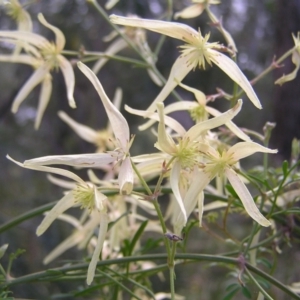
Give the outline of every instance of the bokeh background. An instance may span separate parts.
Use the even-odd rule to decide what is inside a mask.
[[[61,198],[62,190],[49,182],[44,174],[20,168],[4,158],[8,154],[19,161],[41,156],[50,155],[90,153],[95,151],[95,147],[79,138],[71,129],[58,118],[57,111],[63,110],[76,120],[96,129],[100,129],[106,126],[107,120],[99,98],[90,83],[75,67],[76,82],[75,97],[78,109],[73,110],[68,106],[64,81],[61,73],[53,73],[53,93],[39,130],[35,131],[33,127],[36,110],[39,88],[35,89],[22,104],[17,114],[12,114],[10,110],[12,102],[16,94],[32,73],[32,69],[27,66],[0,62],[0,75],[0,222],[3,223],[35,207]],[[232,34],[238,48],[237,62],[249,79],[253,78],[271,64],[273,57],[278,57],[293,46],[291,33],[296,34],[300,27],[300,2],[296,0],[252,0],[223,0],[221,4],[212,8],[215,14],[222,17],[223,26]],[[279,149],[279,153],[273,163],[277,166],[284,159],[289,159],[292,137],[300,137],[300,84],[299,75],[295,80],[280,87],[274,85],[274,81],[284,73],[289,73],[294,67],[288,58],[283,67],[272,72],[255,85],[255,89],[264,109],[259,111],[244,97],[244,110],[234,119],[238,125],[262,132],[262,128],[267,121],[277,122],[270,144]],[[65,49],[77,51],[82,47],[90,51],[105,51],[108,45],[102,41],[102,37],[110,33],[112,29],[93,8],[83,0],[46,0],[33,2],[27,7],[34,21],[34,31],[52,39],[52,33],[47,29],[42,27],[37,20],[37,13],[42,12],[48,22],[60,28],[65,34],[67,42]],[[41,237],[35,236],[35,231],[43,216],[41,216],[25,222],[13,229],[0,235],[0,244],[9,243],[9,253],[21,247],[27,250],[14,264],[12,270],[15,277],[43,269],[42,258],[68,234],[69,226],[58,221]],[[109,61],[98,75],[109,97],[113,97],[116,88],[121,87],[123,91],[123,102],[134,108],[146,109],[160,90],[149,78],[146,71],[118,61]],[[210,268],[197,264],[187,271],[193,275],[191,280],[185,275],[186,269],[180,269],[177,275],[178,293],[187,295],[189,299],[211,299],[219,299],[221,291],[226,287],[225,283],[215,278],[224,278],[226,270]],[[167,4],[167,0],[121,0],[109,13],[124,15],[133,13],[145,18],[163,19]],[[218,68],[213,67],[206,70],[197,70],[184,79],[185,84],[198,88],[208,95],[216,93],[216,86],[230,92],[233,84]],[[13,291],[15,297],[35,299],[48,299],[52,294],[68,291],[74,287],[70,282],[69,286],[58,284],[52,285],[36,284],[19,287]],[[178,46],[180,42],[167,38],[158,57],[157,67],[167,79],[171,67],[178,55]],[[133,149],[133,154],[144,153],[153,148],[154,139],[150,135],[143,138],[136,128],[143,120],[124,112],[125,116],[130,124],[131,130],[141,142]],[[195,28],[201,28],[202,33],[212,32],[210,40],[224,42],[218,31],[210,25],[206,15],[185,22]],[[199,233],[190,244],[193,250],[199,253],[210,253],[214,245],[205,233]],[[0,30],[12,30],[16,28],[16,24],[0,11]],[[281,269],[281,273],[276,275],[285,282],[299,281],[289,269]],[[148,42],[151,48],[155,47],[160,35],[147,31]],[[175,116],[180,119],[187,128],[192,124],[187,114],[179,114]],[[174,12],[182,9],[189,1],[174,0]],[[285,256],[292,256],[289,265],[300,258],[294,255],[295,249],[285,249]],[[186,100],[193,100],[193,95],[179,88],[178,93]],[[79,257],[77,251],[70,251],[62,257],[66,259]],[[121,53],[137,59],[137,55],[128,49]],[[215,105],[221,110],[225,107],[216,101]],[[99,0],[99,4],[104,6],[105,1]],[[170,102],[174,100],[171,96],[166,100]],[[3,54],[7,50],[3,47]]]

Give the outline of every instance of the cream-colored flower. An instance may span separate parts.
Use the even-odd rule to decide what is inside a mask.
[[[277,84],[281,85],[285,83],[286,82],[294,80],[296,78],[298,71],[300,67],[300,33],[299,31],[296,37],[293,33],[292,35],[295,45],[295,49],[292,54],[292,62],[294,63],[295,67],[295,69],[290,73],[286,75],[284,75],[280,78],[275,81],[275,84]]]
[[[219,116],[197,124],[192,127],[179,139],[177,143],[174,140],[167,132],[165,126],[165,119],[162,102],[157,104],[159,117],[158,134],[158,139],[155,147],[164,153],[168,154],[170,158],[167,162],[172,160],[172,164],[170,168],[170,184],[175,198],[182,212],[184,225],[186,223],[188,215],[187,215],[185,206],[190,207],[189,203],[198,197],[202,190],[200,190],[191,197],[189,190],[189,188],[183,200],[182,198],[179,186],[180,186],[181,170],[185,169],[193,171],[201,163],[202,159],[198,146],[201,141],[205,140],[205,134],[207,131],[222,125],[226,123],[234,117],[241,109],[242,102],[240,99],[235,107],[220,115]],[[188,212],[191,212],[190,208]]]
[[[46,27],[54,32],[56,39],[55,43],[50,41],[39,35],[31,32],[19,31],[0,31],[0,38],[5,41],[22,47],[26,52],[26,54],[0,55],[0,61],[29,64],[36,69],[18,93],[13,102],[12,111],[16,113],[20,105],[36,85],[42,83],[42,86],[39,99],[39,106],[34,127],[38,128],[43,114],[50,98],[52,87],[50,71],[61,69],[60,70],[62,71],[67,89],[67,94],[69,105],[74,109],[76,106],[73,96],[74,91],[75,79],[73,69],[71,63],[60,53],[63,51],[65,44],[65,38],[62,32],[57,28],[48,23],[41,13],[38,16],[39,21]]]
[[[243,89],[249,98],[257,108],[262,108],[260,102],[251,85],[245,76],[232,59],[220,52],[226,50],[225,47],[217,43],[208,43],[209,34],[207,34],[203,37],[199,29],[198,32],[192,28],[184,24],[173,22],[121,17],[112,14],[110,17],[111,22],[116,24],[144,28],[156,32],[184,41],[186,44],[180,46],[181,50],[181,54],[172,67],[167,83],[148,109],[150,111],[154,111],[156,107],[156,103],[164,101],[170,93],[183,79],[191,70],[197,67],[204,68],[208,65],[216,64],[221,69],[234,81]]]
[[[7,0],[0,4],[4,6],[6,10],[7,15],[8,15],[17,22],[17,29],[20,31],[32,31],[32,22],[31,18],[29,14],[23,7],[19,2],[18,0]]]
[[[18,162],[7,156],[11,161],[24,168],[50,173],[61,175],[73,180],[76,184],[74,188],[66,193],[50,211],[46,215],[42,222],[38,227],[36,232],[39,237],[42,234],[47,230],[54,220],[58,218],[68,209],[75,206],[79,206],[88,210],[91,214],[96,215],[96,219],[100,227],[96,246],[88,269],[87,278],[87,283],[90,284],[93,280],[98,260],[108,228],[108,220],[106,204],[107,198],[105,195],[100,192],[94,184],[88,183],[72,172],[59,168],[48,167],[44,165],[32,164],[30,160],[23,163]],[[72,236],[69,241],[74,242],[74,238],[78,236]],[[45,261],[48,262],[49,258]],[[65,250],[65,244],[63,248]]]

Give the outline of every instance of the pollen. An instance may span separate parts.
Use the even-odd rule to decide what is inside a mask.
[[[93,188],[88,185],[77,184],[76,188],[73,191],[73,195],[75,199],[76,203],[82,204],[81,205],[82,210],[84,208],[88,209],[91,212],[95,207],[95,199],[94,192]]]

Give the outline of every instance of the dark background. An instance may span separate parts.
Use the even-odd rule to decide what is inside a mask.
[[[64,81],[61,73],[53,73],[53,90],[50,102],[38,132],[33,127],[39,91],[38,87],[29,95],[15,115],[10,112],[11,104],[16,94],[32,73],[32,69],[23,65],[0,63],[0,164],[2,172],[0,172],[0,222],[3,223],[35,207],[61,198],[62,190],[47,181],[45,174],[20,168],[5,158],[7,153],[18,161],[48,155],[90,153],[95,151],[95,147],[82,140],[57,117],[57,110],[63,110],[76,120],[95,129],[100,129],[106,126],[107,120],[99,98],[91,85],[75,67],[76,84],[75,97],[78,109],[73,110],[68,106]],[[222,4],[212,8],[217,16],[222,16],[223,25],[232,34],[238,48],[238,64],[250,80],[271,64],[273,57],[278,57],[293,46],[291,32],[297,33],[300,28],[300,2],[296,0],[268,0],[264,1],[224,0]],[[289,158],[292,137],[300,137],[300,85],[299,78],[280,87],[274,85],[274,81],[284,73],[289,73],[294,67],[289,58],[284,63],[284,67],[266,76],[254,88],[263,106],[264,110],[258,111],[244,95],[244,110],[234,119],[237,125],[262,132],[262,128],[266,121],[272,121],[278,123],[271,141],[271,146],[280,150],[274,163],[278,164],[285,158]],[[38,12],[42,12],[48,22],[60,28],[65,34],[67,42],[65,49],[77,51],[81,46],[90,51],[105,51],[107,45],[102,41],[102,37],[111,32],[111,28],[94,9],[83,0],[71,1],[50,0],[33,3],[28,9],[34,22],[34,31],[52,39],[51,32],[39,24],[36,17]],[[0,244],[9,243],[9,251],[13,252],[18,248],[26,248],[26,253],[14,264],[13,275],[18,276],[43,269],[41,262],[44,256],[67,235],[69,228],[57,220],[42,237],[35,236],[35,230],[43,217],[37,217],[19,225],[10,231],[0,235]],[[116,87],[123,88],[123,102],[134,108],[146,109],[160,90],[149,78],[145,70],[115,61],[111,61],[99,72],[99,77],[109,97],[112,98]],[[190,295],[188,299],[197,299],[201,289],[201,299],[219,299],[219,290],[227,286],[211,278],[218,274],[221,278],[225,273],[211,269],[200,270],[201,264],[192,267],[193,274],[191,282],[185,282],[184,269],[180,271],[176,282],[179,286],[178,293]],[[207,94],[214,94],[217,86],[231,93],[233,84],[217,67],[206,70],[197,70],[186,77],[184,83],[200,89]],[[162,18],[166,7],[166,1],[162,0],[121,0],[111,12],[123,15],[134,13],[145,18]],[[15,291],[15,296],[37,299],[68,290],[65,285],[27,285]],[[177,46],[182,44],[168,37],[158,57],[157,67],[167,79],[171,67],[178,55]],[[123,112],[130,124],[132,133],[136,134],[139,141],[133,149],[133,154],[146,153],[153,150],[154,139],[138,133],[137,127],[143,120]],[[203,34],[211,31],[210,41],[224,42],[218,31],[209,26],[206,14],[198,18],[185,21],[195,28],[200,27]],[[215,247],[202,232],[194,244],[195,251],[210,252],[210,247]],[[12,30],[16,25],[1,10],[0,21],[0,30]],[[150,47],[154,48],[160,36],[149,31],[147,34]],[[191,122],[186,115],[177,115],[186,127],[190,126]],[[193,95],[181,89],[177,90],[184,99],[193,99]],[[183,1],[174,1],[174,10],[178,11],[184,7]],[[287,269],[279,275],[286,283],[290,275]],[[128,49],[121,53],[137,59],[137,55]],[[65,258],[75,258],[77,251],[69,251]],[[214,104],[222,110],[227,106],[218,103]],[[104,5],[105,1],[100,0],[99,4]],[[167,101],[174,101],[171,95]],[[206,241],[200,243],[201,237]],[[191,287],[196,283],[197,289]]]

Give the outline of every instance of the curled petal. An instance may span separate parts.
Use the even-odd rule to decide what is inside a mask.
[[[244,207],[251,218],[252,218],[262,226],[266,227],[271,225],[270,221],[265,218],[260,212],[255,203],[249,191],[245,185],[233,169],[225,168],[225,173],[229,181],[242,202]]]
[[[181,11],[174,14],[174,19],[182,18],[185,19],[193,18],[198,16],[201,15],[206,5],[197,3],[198,4],[194,4],[187,7]]]
[[[100,82],[94,73],[87,66],[80,62],[78,62],[78,66],[81,71],[86,75],[91,82],[98,93],[101,99],[106,111],[112,127],[114,134],[121,144],[124,150],[126,149],[130,138],[129,127],[127,121],[119,111],[112,103],[106,94]]]
[[[213,63],[214,63],[221,69],[234,81],[243,89],[251,101],[257,108],[262,109],[261,103],[260,102],[257,96],[248,80],[242,72],[234,61],[227,56],[217,51],[210,49],[209,50],[211,53],[210,58]]]
[[[186,136],[192,141],[196,140],[204,131],[210,130],[219,126],[223,125],[228,122],[235,116],[236,116],[241,109],[242,104],[242,100],[240,99],[239,99],[237,104],[231,109],[224,113],[219,115],[219,116],[213,118],[206,121],[204,121],[195,125],[189,129]]]
[[[62,71],[64,78],[67,90],[67,95],[70,107],[75,108],[76,108],[75,99],[74,101],[73,93],[74,95],[75,78],[73,68],[71,64],[66,58],[61,55],[58,55],[57,60],[58,58],[60,70]]]
[[[241,142],[232,146],[227,152],[229,156],[231,156],[237,161],[245,157],[247,157],[257,152],[268,153],[275,153],[279,152],[276,149],[274,150],[265,147],[260,145],[260,144],[252,142]]]
[[[193,65],[189,63],[190,59],[190,55],[186,55],[184,56],[180,55],[177,59],[173,65],[168,79],[166,83],[163,88],[159,94],[148,108],[147,110],[150,111],[154,111],[156,107],[156,103],[161,102],[163,102],[174,89],[185,77],[192,69]]]
[[[65,45],[65,39],[64,35],[61,30],[54,26],[48,23],[44,17],[43,14],[39,13],[38,16],[38,18],[41,24],[43,25],[54,32],[56,39],[56,45],[58,52],[61,52],[63,49]]]
[[[52,90],[52,76],[48,73],[47,73],[42,83],[39,99],[37,113],[35,121],[35,129],[38,129],[40,125],[44,112],[49,102]]]
[[[55,219],[68,209],[75,205],[75,200],[73,195],[73,191],[70,191],[49,211],[45,217],[42,222],[38,227],[35,233],[39,236],[45,232]]]
[[[29,79],[21,89],[14,100],[12,107],[12,112],[15,113],[17,112],[20,105],[25,99],[28,95],[33,89],[36,86],[41,82],[43,81],[46,75],[49,71],[48,67],[44,65],[43,65],[37,69],[31,76]]]
[[[87,283],[89,286],[92,282],[94,278],[95,272],[99,258],[103,245],[108,228],[108,224],[109,220],[107,214],[103,213],[100,213],[99,217],[100,221],[100,225],[98,237],[97,244],[95,249],[90,263],[88,268],[87,279]]]

